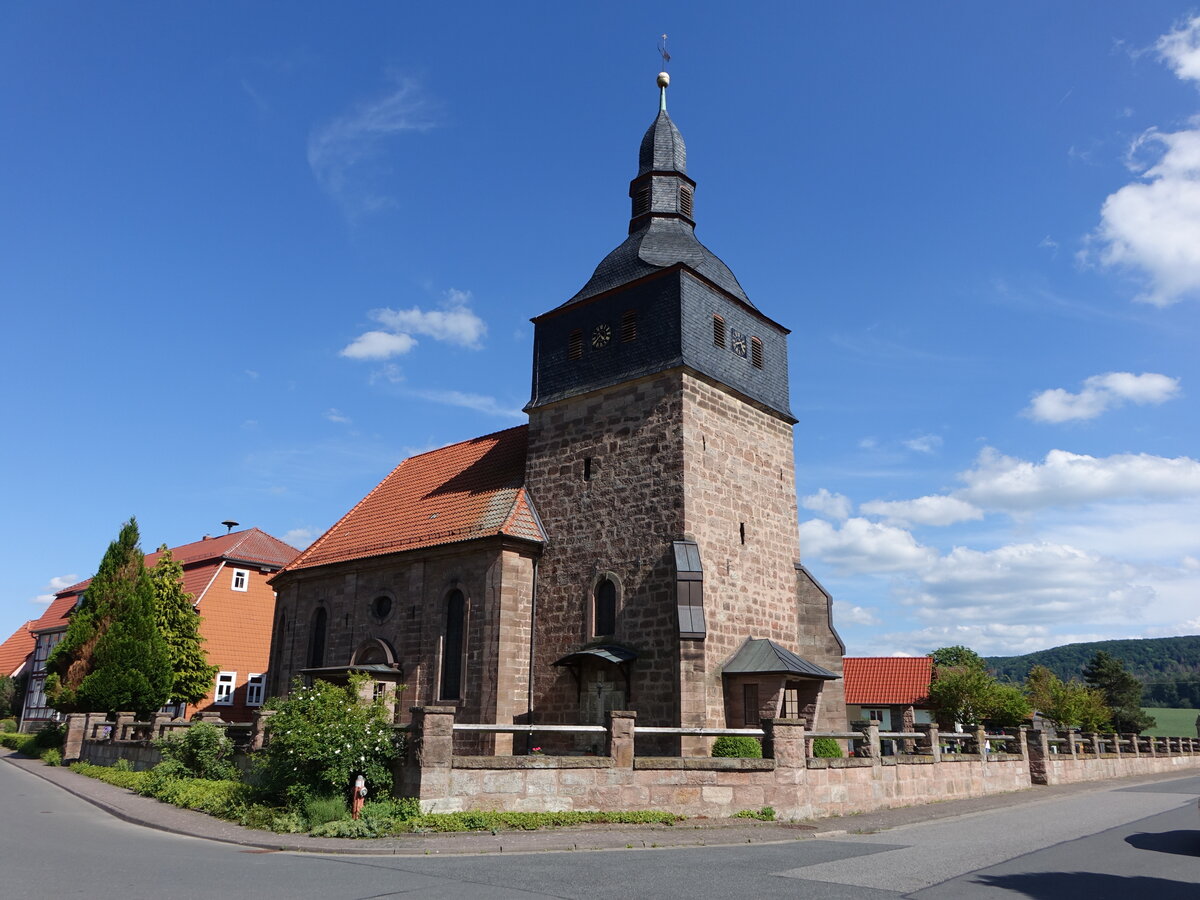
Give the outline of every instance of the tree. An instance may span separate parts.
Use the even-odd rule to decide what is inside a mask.
[[[955,645],[934,650],[930,655],[936,668],[967,668],[987,672],[987,665],[981,656],[972,650],[962,645]]]
[[[128,710],[146,718],[163,705],[170,696],[173,678],[167,646],[160,634],[154,616],[154,588],[144,564],[136,521],[132,518],[122,526],[118,538],[110,544],[78,607],[72,612],[64,639],[54,648],[47,661],[46,693],[51,705],[62,712],[93,711],[112,713]]]
[[[1109,710],[1101,693],[1074,679],[1065,683],[1046,666],[1034,666],[1030,670],[1025,683],[1025,690],[1034,708],[1058,727],[1063,728],[1079,727],[1086,731],[1108,731]]]
[[[980,725],[991,711],[996,683],[985,671],[965,666],[938,668],[929,692],[930,699],[946,719],[966,725]]]
[[[1015,727],[1028,722],[1033,711],[1032,706],[1020,685],[1006,683],[995,683],[989,712],[987,717],[990,722],[1001,727]]]
[[[173,684],[169,698],[170,702],[196,703],[208,694],[219,667],[208,665],[199,630],[200,618],[194,606],[194,597],[183,588],[183,568],[164,543],[159,549],[160,557],[148,574],[154,589],[156,625],[166,644],[173,672]]]
[[[1113,729],[1121,733],[1134,732],[1139,733],[1155,725],[1155,719],[1143,713],[1141,707],[1143,687],[1140,681],[1127,671],[1122,660],[1114,657],[1103,651],[1098,651],[1082,671],[1087,684],[1102,695],[1105,703],[1111,711],[1111,721]]]
[[[23,707],[24,684],[24,676],[19,676],[15,678],[8,676],[0,676],[0,718],[13,717],[19,716]]]

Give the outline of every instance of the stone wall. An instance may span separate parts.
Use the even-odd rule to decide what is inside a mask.
[[[1045,733],[1039,731],[1030,733],[1029,742],[1031,779],[1035,784],[1054,785],[1194,769],[1200,765],[1200,739],[1184,738],[1150,738],[1133,735],[1070,735],[1063,741],[1051,741]]]

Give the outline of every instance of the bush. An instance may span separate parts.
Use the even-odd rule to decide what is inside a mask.
[[[382,699],[371,702],[363,702],[357,694],[364,678],[356,677],[343,687],[317,680],[312,687],[304,687],[298,680],[287,698],[270,702],[275,711],[269,722],[269,742],[260,760],[256,773],[268,795],[298,809],[311,797],[348,796],[353,779],[358,774],[365,775],[370,796],[388,796],[392,783],[390,763],[399,753],[391,721],[391,713]]]
[[[20,733],[0,733],[0,745],[32,757],[38,755],[38,751],[35,745],[36,735]]]
[[[40,749],[62,749],[65,741],[66,729],[65,725],[54,723],[46,723],[35,735],[35,746]]]
[[[812,744],[812,753],[814,758],[841,758],[843,754],[842,748],[836,739],[828,737],[818,737],[813,739]]]
[[[168,771],[174,777],[188,777],[212,780],[239,780],[239,772],[232,762],[234,745],[223,729],[213,724],[200,722],[192,725],[182,732],[154,742],[154,746],[160,751],[163,757],[163,765],[172,764]]]
[[[191,778],[177,779],[163,779],[153,778],[154,772],[138,792],[180,807],[200,811],[224,819],[240,820],[250,805],[251,789],[240,782],[208,780]]]
[[[759,739],[751,736],[739,735],[722,735],[713,742],[712,757],[737,758],[762,758],[762,746]]]
[[[310,798],[304,804],[304,814],[311,828],[341,820],[348,819],[350,815],[345,799],[340,796]]]
[[[776,813],[773,807],[765,806],[758,810],[742,810],[734,814],[734,818],[745,818],[754,819],[762,821],[775,821],[776,817]]]
[[[128,765],[124,768],[117,766],[109,767],[99,766],[83,762],[77,762],[70,766],[71,771],[96,779],[115,786],[139,792],[149,779],[150,773],[146,772],[134,772],[129,769]]]
[[[51,748],[46,750],[42,753],[41,758],[46,765],[56,767],[62,765],[62,756],[61,751]]]
[[[422,815],[421,807],[419,799],[411,797],[404,798],[389,798],[364,803],[362,810],[362,816],[381,819],[385,818],[400,821],[407,821]]]
[[[11,718],[0,719],[0,733],[15,733],[18,729],[18,725],[15,719]]]

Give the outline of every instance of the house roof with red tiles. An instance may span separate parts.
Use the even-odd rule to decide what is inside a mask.
[[[35,621],[31,620],[26,622],[15,631],[11,636],[0,645],[0,676],[11,676],[18,672],[24,665],[29,655],[34,649],[36,639],[31,629]]]
[[[890,705],[903,705],[920,704],[927,701],[932,675],[932,657],[845,657],[843,671],[846,703],[857,705],[871,704]]]
[[[298,554],[299,550],[256,528],[214,537],[205,537],[197,541],[171,549],[172,556],[184,566],[183,581],[184,589],[199,601],[223,563],[252,565],[264,569],[279,569]],[[74,608],[78,595],[84,591],[91,582],[90,578],[55,593],[55,599],[47,610],[33,625],[34,632],[66,628],[68,613]],[[144,561],[147,568],[155,565],[160,557],[160,550],[145,555]]]
[[[545,543],[545,533],[524,487],[528,426],[517,427],[459,443],[405,459],[374,489],[283,570],[288,571],[500,535]]]

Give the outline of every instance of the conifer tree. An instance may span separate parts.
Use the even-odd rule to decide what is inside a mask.
[[[134,712],[146,718],[165,703],[170,695],[173,676],[167,647],[160,634],[154,616],[154,588],[144,564],[136,521],[131,518],[122,528],[117,539],[110,544],[78,607],[72,612],[65,636],[51,653],[47,663],[46,693],[51,705],[60,711]]]
[[[184,590],[182,564],[175,560],[165,543],[159,548],[160,558],[148,572],[155,594],[155,616],[158,629],[166,644],[171,661],[174,679],[169,702],[195,703],[207,695],[212,686],[218,667],[209,665],[199,632],[200,617],[195,608],[193,595]]]
[[[1154,718],[1143,713],[1141,707],[1143,687],[1140,681],[1125,669],[1124,662],[1103,651],[1097,651],[1083,671],[1086,683],[1101,694],[1111,711],[1111,721],[1113,729],[1121,733],[1140,732],[1155,725]]]

